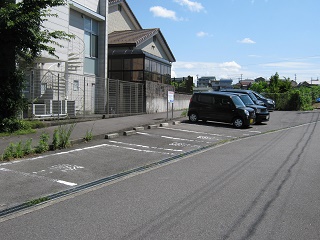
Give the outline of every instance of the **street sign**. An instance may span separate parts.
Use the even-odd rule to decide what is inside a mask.
[[[168,91],[168,101],[169,103],[173,103],[174,101],[174,92],[172,91]]]

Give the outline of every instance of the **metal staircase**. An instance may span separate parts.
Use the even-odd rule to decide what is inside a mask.
[[[58,72],[53,72],[49,70],[43,75],[43,76],[41,80],[41,88],[43,88],[42,92],[40,96],[39,100],[56,100],[60,99],[61,100],[66,98],[66,81],[62,75],[56,73]]]
[[[68,57],[67,68],[69,72],[75,72],[79,70],[77,69],[83,67],[83,61],[84,57],[85,45],[83,40],[77,36],[74,37],[69,43],[68,54],[69,52]]]

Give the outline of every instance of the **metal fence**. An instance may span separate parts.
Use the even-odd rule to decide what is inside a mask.
[[[145,112],[145,99],[144,84],[111,79],[98,78],[98,77],[73,74],[66,74],[62,72],[47,70],[36,69],[26,73],[26,87],[23,93],[28,101],[28,110],[24,114],[24,118],[53,118],[78,117],[87,116],[95,114],[106,114],[114,116],[121,115],[127,115],[140,114]]]

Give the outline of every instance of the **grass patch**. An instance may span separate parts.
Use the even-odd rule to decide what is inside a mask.
[[[47,125],[41,121],[37,120],[31,120],[11,119],[4,119],[0,121],[0,137],[11,136],[24,135],[29,134],[37,132],[36,131],[35,129],[43,128]]]
[[[25,135],[29,134],[36,133],[36,130],[34,129],[21,129],[23,130],[19,130],[12,132],[4,132],[0,133],[0,137],[12,136]]]

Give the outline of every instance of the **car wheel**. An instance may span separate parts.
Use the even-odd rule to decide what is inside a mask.
[[[234,118],[233,122],[233,126],[236,128],[240,128],[244,127],[244,123],[242,119],[243,118],[237,117],[235,118]]]
[[[189,118],[190,122],[195,123],[198,121],[198,115],[195,113],[191,113],[189,116]]]

